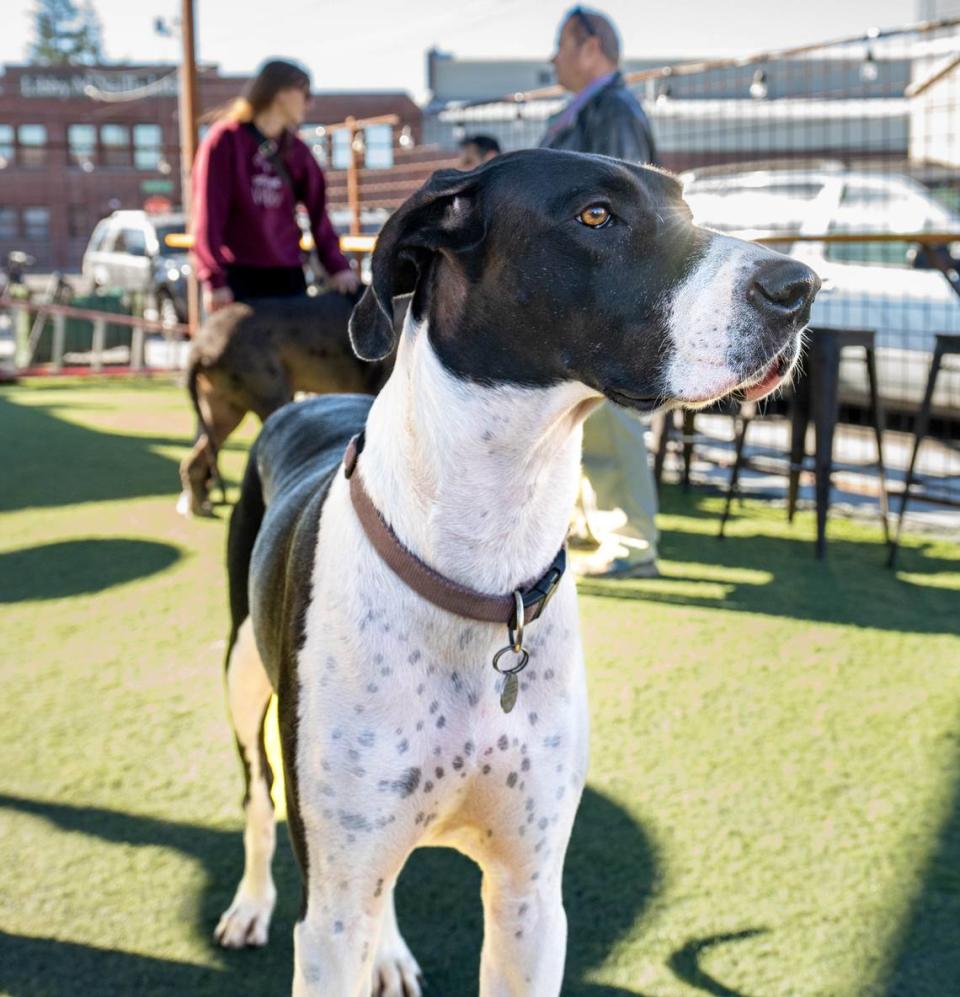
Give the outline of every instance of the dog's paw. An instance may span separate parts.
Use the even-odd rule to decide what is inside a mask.
[[[276,891],[272,888],[262,896],[256,896],[248,892],[241,886],[229,908],[222,915],[214,932],[214,938],[218,944],[225,948],[236,949],[247,947],[261,947],[267,945],[269,925],[275,903]]]
[[[372,997],[422,997],[422,973],[418,964],[403,941],[399,938],[399,946],[391,945],[388,952],[382,946],[374,965],[372,981]]]
[[[215,519],[216,515],[209,499],[199,500],[188,490],[183,490],[179,496],[176,505],[177,513],[187,518],[191,516]]]
[[[422,997],[423,974],[412,955],[407,951],[401,955],[393,956],[378,956],[376,964],[373,968],[373,987],[371,992],[374,997]]]

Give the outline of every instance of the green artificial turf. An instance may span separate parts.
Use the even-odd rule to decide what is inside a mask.
[[[734,518],[725,542],[715,540],[719,498],[665,489],[662,579],[580,585],[593,723],[590,777],[567,860],[565,892],[570,928],[565,994],[587,997],[695,995],[949,997],[960,993],[960,545],[908,536],[896,575],[886,570],[878,525],[832,519],[828,562],[813,560],[811,513],[789,526],[780,510],[752,501]],[[288,994],[298,879],[285,833],[280,834],[276,868],[280,899],[268,949],[227,954],[210,943],[213,926],[232,895],[241,865],[240,772],[222,701],[221,674],[226,617],[222,562],[225,520],[187,521],[174,514],[178,466],[192,429],[184,392],[168,381],[39,381],[0,389],[0,758],[0,992],[17,995]],[[400,924],[436,995],[475,995],[481,933],[478,874],[469,861],[447,850],[416,852],[397,890]],[[236,482],[256,424],[250,419],[222,458],[227,477]]]

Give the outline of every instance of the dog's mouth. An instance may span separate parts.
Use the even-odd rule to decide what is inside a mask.
[[[619,387],[607,386],[604,393],[610,400],[619,405],[646,414],[652,413],[664,407],[672,407],[677,404],[689,408],[702,408],[731,395],[741,401],[755,402],[771,394],[789,378],[800,351],[796,343],[790,342],[760,368],[742,380],[728,384],[720,390],[705,397],[680,397],[672,399],[669,394],[645,395],[634,394]]]
[[[790,374],[797,356],[797,352],[788,347],[771,360],[760,372],[738,386],[734,393],[746,401],[752,402],[760,400],[773,392],[787,379]]]
[[[653,412],[664,404],[664,397],[659,395],[645,396],[634,395],[619,389],[608,388],[605,392],[606,396],[619,405],[644,413],[649,413]]]

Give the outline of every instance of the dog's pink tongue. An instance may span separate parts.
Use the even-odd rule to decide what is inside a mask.
[[[761,381],[749,387],[744,390],[744,395],[747,400],[752,401],[761,399],[775,389],[782,379],[779,362],[774,361],[768,369]]]

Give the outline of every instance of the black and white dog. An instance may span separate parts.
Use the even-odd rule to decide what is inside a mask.
[[[264,945],[275,897],[270,867],[275,837],[262,729],[269,696],[278,691],[289,824],[304,880],[303,912],[295,928],[294,994],[333,997],[420,995],[419,968],[397,929],[392,888],[409,853],[422,844],[454,846],[482,866],[485,932],[479,983],[482,997],[557,995],[563,978],[566,924],[560,889],[564,855],[587,770],[588,711],[573,578],[561,574],[564,538],[578,486],[582,422],[604,397],[644,413],[665,405],[701,406],[733,391],[758,399],[779,385],[794,363],[819,279],[808,268],[786,257],[694,226],[674,177],[603,157],[539,150],[507,154],[471,173],[440,171],[390,218],[380,237],[373,261],[373,283],[350,321],[357,354],[375,360],[397,349],[395,370],[378,398],[331,396],[285,407],[268,420],[252,454],[229,534],[232,634],[226,674],[230,709],[247,776],[245,870],[234,900],[215,930],[221,945]],[[509,604],[524,603],[496,624],[439,604],[429,585]],[[359,512],[356,481],[390,541],[429,581],[419,588],[377,545]],[[415,292],[398,342],[391,318],[394,296]],[[362,451],[341,464],[349,439],[366,427]],[[554,598],[547,599],[529,580],[545,578]]]

